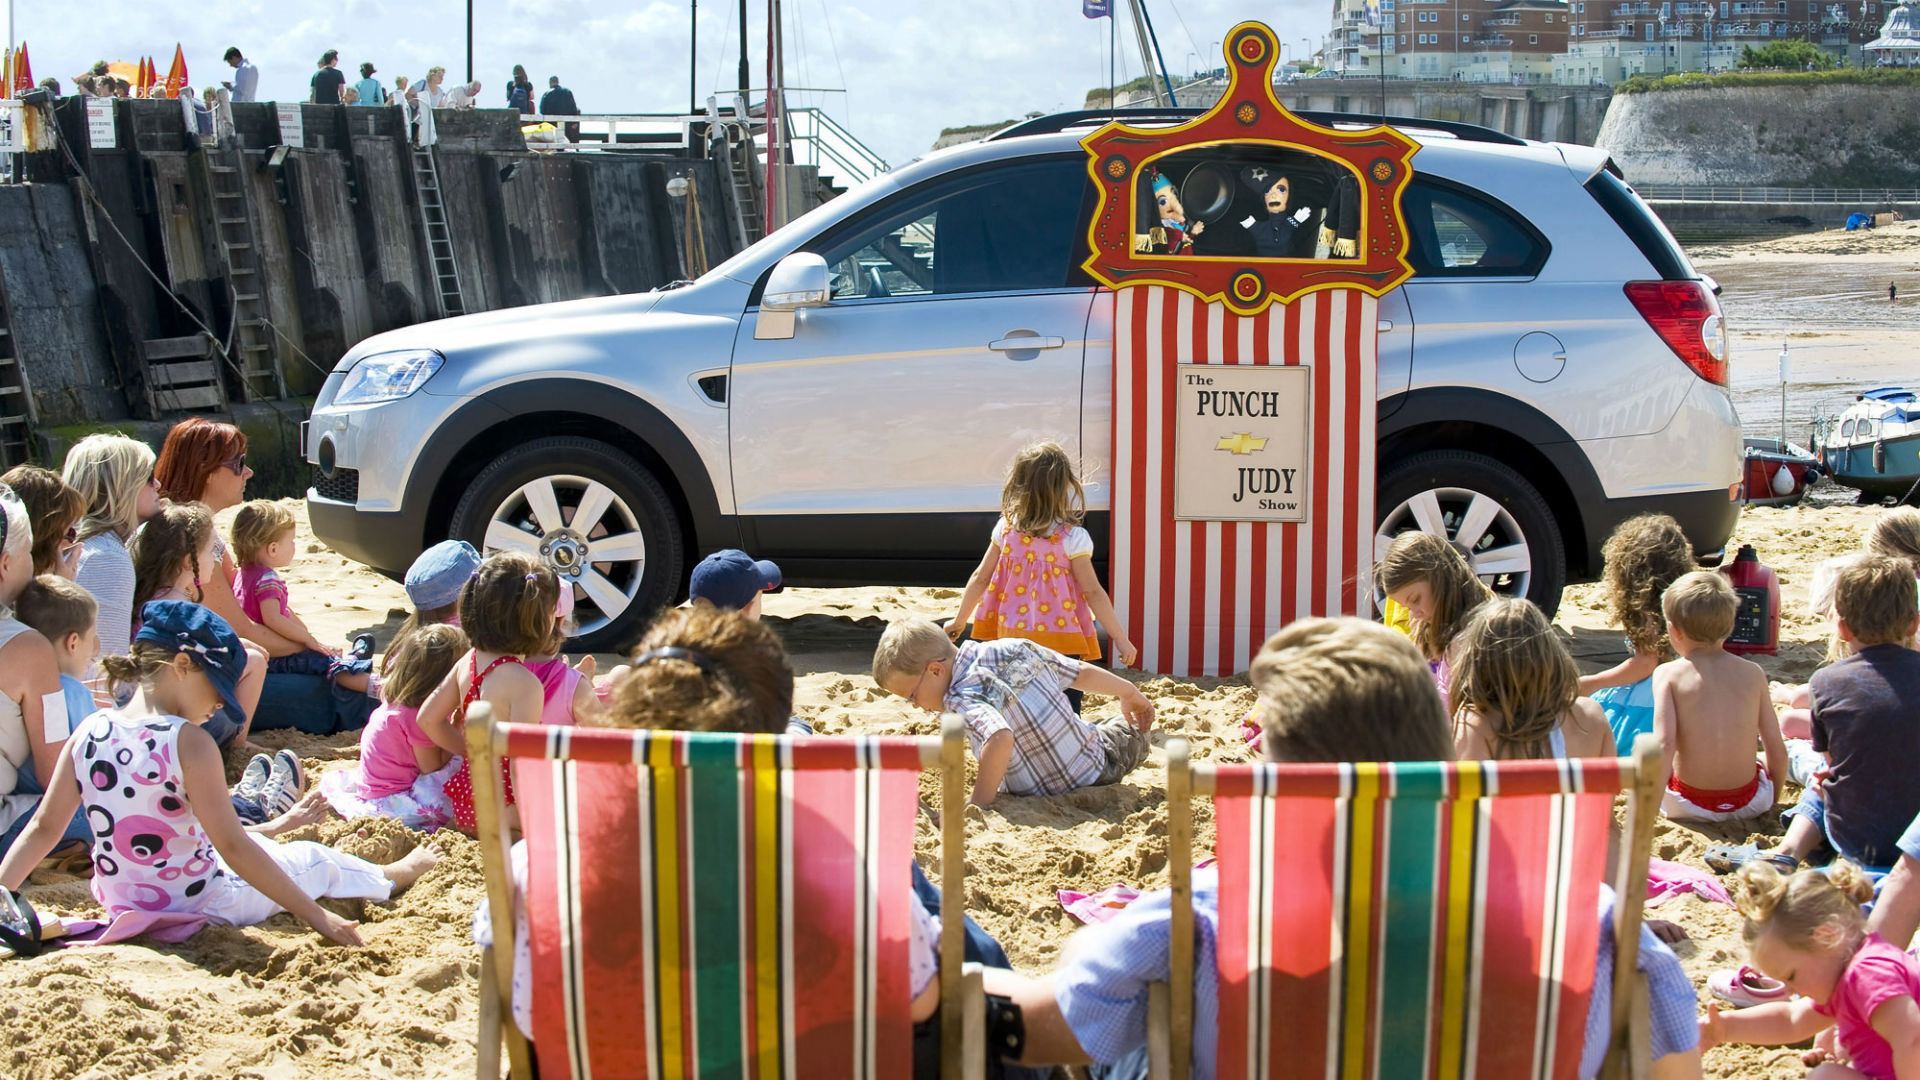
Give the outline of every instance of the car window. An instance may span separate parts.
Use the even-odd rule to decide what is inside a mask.
[[[1415,180],[1403,195],[1403,210],[1414,241],[1409,254],[1417,274],[1424,276],[1528,276],[1537,273],[1547,254],[1546,243],[1510,211],[1492,201],[1463,190]]]
[[[1075,236],[1084,231],[1082,209],[1088,187],[1083,159],[1063,159],[1008,166],[975,173],[924,192],[916,192],[872,226],[829,240],[822,253],[832,271],[834,299],[859,299],[1052,289],[1068,286],[1075,254],[1085,247]]]

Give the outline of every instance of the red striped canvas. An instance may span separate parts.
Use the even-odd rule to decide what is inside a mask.
[[[766,736],[515,726],[508,727],[507,754],[515,759],[528,855],[528,913],[532,936],[533,1036],[542,1077],[878,1078],[911,1074],[907,910],[921,756],[918,741],[905,738],[778,739]]]
[[[1598,941],[1598,901],[1614,796],[1624,783],[1620,760],[1217,767],[1214,799],[1219,881],[1216,965],[1219,991],[1217,1069],[1220,1080],[1322,1077],[1346,1080],[1571,1080],[1578,1073]]]
[[[1110,577],[1116,612],[1140,649],[1142,669],[1182,675],[1228,675],[1245,669],[1265,638],[1293,619],[1311,615],[1358,614],[1366,608],[1373,555],[1377,300],[1354,289],[1316,291],[1253,316],[1235,316],[1221,303],[1203,303],[1189,293],[1165,286],[1143,285],[1115,290],[1113,479]],[[1311,499],[1306,523],[1175,521],[1173,511],[1174,380],[1180,364],[1310,365],[1312,372]]]

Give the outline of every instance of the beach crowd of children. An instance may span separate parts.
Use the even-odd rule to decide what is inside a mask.
[[[276,502],[245,502],[246,440],[237,428],[197,418],[176,426],[159,454],[123,435],[91,435],[73,447],[60,473],[23,465],[0,479],[0,888],[17,890],[46,858],[90,875],[103,915],[72,940],[181,939],[206,924],[247,925],[287,910],[339,944],[359,943],[358,926],[316,903],[323,897],[386,900],[435,866],[431,843],[384,867],[321,844],[275,838],[326,816],[392,818],[415,830],[475,829],[474,787],[464,756],[465,716],[480,701],[501,721],[809,734],[793,710],[793,668],[759,613],[780,569],[736,550],[711,553],[692,571],[689,606],[662,613],[628,664],[607,672],[565,658],[575,589],[536,559],[448,540],[424,551],[403,582],[413,610],[378,658],[373,637],[331,643],[310,630],[282,573],[295,559],[294,515]],[[1762,822],[1790,783],[1800,791],[1778,845],[1718,845],[1707,863],[1738,878],[1751,962],[1709,980],[1717,1004],[1704,1011],[1658,925],[1642,935],[1655,1076],[1699,1076],[1702,1050],[1721,1043],[1788,1044],[1810,1040],[1818,1075],[1920,1080],[1920,961],[1906,950],[1920,916],[1920,509],[1881,513],[1862,550],[1823,565],[1813,588],[1814,610],[1831,625],[1831,656],[1804,687],[1770,687],[1761,667],[1726,650],[1741,600],[1724,574],[1699,568],[1677,522],[1654,514],[1621,522],[1604,548],[1604,589],[1630,658],[1609,670],[1582,677],[1564,638],[1531,600],[1494,595],[1449,540],[1414,530],[1395,537],[1379,559],[1374,582],[1396,620],[1305,619],[1278,632],[1250,660],[1257,751],[1273,761],[1515,760],[1621,756],[1645,732],[1659,739],[1664,815],[1682,823]],[[1047,797],[1118,782],[1149,756],[1155,705],[1113,666],[1132,666],[1137,652],[1095,570],[1082,485],[1065,450],[1045,442],[1013,461],[985,552],[945,626],[916,615],[891,622],[872,656],[872,680],[906,707],[960,716],[976,768],[970,803],[986,809],[1002,796]],[[1167,976],[1170,902],[1163,889],[1081,933],[1059,969],[1039,979],[1013,973],[989,937],[968,944],[990,963],[987,989],[1022,1005],[1027,1041],[1008,1069],[1089,1063],[1097,1077],[1144,1077],[1147,985]],[[358,730],[359,762],[310,783],[298,755],[253,746],[252,733],[286,725],[321,734]],[[1218,881],[1207,869],[1194,875],[1202,978],[1196,988],[1195,1075],[1211,1078],[1216,1001],[1209,960]],[[930,1014],[938,899],[916,869],[915,1019]],[[1582,1077],[1598,1070],[1606,995],[1596,991]],[[1112,715],[1088,717],[1087,693],[1112,699]],[[526,1027],[526,986],[515,986],[516,1018]],[[504,798],[512,806],[512,763],[501,762]],[[247,762],[229,786],[223,754]],[[214,514],[238,507],[223,537]],[[515,948],[526,948],[522,899]],[[491,941],[483,907],[475,936]]]

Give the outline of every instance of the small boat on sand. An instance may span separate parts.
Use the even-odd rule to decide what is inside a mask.
[[[1881,388],[1860,393],[1854,403],[1836,417],[1827,417],[1816,427],[1816,448],[1821,465],[1837,482],[1853,487],[1873,498],[1905,496],[1920,478],[1920,399],[1911,389]]]
[[[1824,472],[1819,461],[1811,452],[1797,444],[1774,438],[1744,438],[1744,461],[1742,475],[1742,501],[1748,505],[1775,507],[1796,505]]]

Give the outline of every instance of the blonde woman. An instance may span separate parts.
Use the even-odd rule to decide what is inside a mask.
[[[126,655],[132,635],[135,572],[127,544],[138,527],[163,506],[153,474],[156,456],[153,450],[141,442],[120,434],[95,434],[80,441],[68,452],[63,469],[63,480],[83,497],[87,506],[79,527],[81,552],[74,580],[93,595],[99,607],[97,623],[102,655]]]

